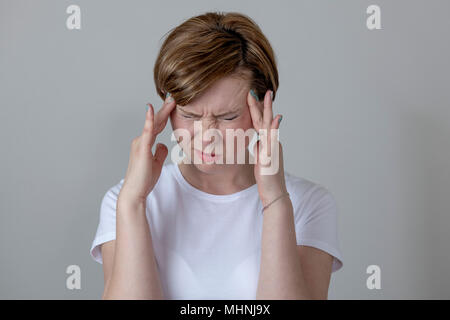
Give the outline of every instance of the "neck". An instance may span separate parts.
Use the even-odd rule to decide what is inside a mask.
[[[255,184],[256,182],[254,175],[254,164],[225,165],[221,165],[221,169],[210,173],[201,171],[194,165],[181,163],[178,165],[182,174],[186,181],[199,190],[209,193],[219,195],[223,195],[235,193],[245,189]]]

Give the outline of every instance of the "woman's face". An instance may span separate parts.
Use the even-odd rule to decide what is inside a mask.
[[[176,106],[170,116],[171,122],[175,135],[178,139],[177,131],[189,132],[190,143],[183,143],[184,137],[179,144],[189,159],[200,171],[207,172],[216,171],[230,165],[227,156],[232,159],[232,166],[237,163],[237,154],[244,155],[248,164],[248,153],[247,148],[250,138],[243,138],[244,144],[239,145],[236,136],[229,135],[229,140],[234,139],[234,148],[227,148],[227,131],[237,133],[236,129],[243,129],[239,132],[251,132],[253,126],[247,102],[248,93],[250,89],[248,80],[231,77],[227,77],[218,81],[203,94],[185,106]],[[222,164],[219,163],[222,158]]]

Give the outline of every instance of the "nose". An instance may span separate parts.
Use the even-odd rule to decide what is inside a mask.
[[[215,120],[214,119],[210,119],[206,118],[201,120],[202,126],[202,128],[203,132],[204,132],[209,129],[215,129],[217,128],[217,124]]]
[[[202,148],[204,151],[206,147],[211,144],[215,144],[220,143],[221,137],[221,133],[219,129],[217,127],[217,122],[213,119],[201,119],[203,120],[198,120],[197,128],[200,129],[201,127],[201,137],[198,135],[200,135],[200,131],[195,132],[196,138],[202,141]]]

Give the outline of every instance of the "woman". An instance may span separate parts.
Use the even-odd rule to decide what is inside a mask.
[[[281,145],[275,135],[269,134],[278,130],[282,115],[273,116],[272,105],[278,86],[278,75],[273,50],[258,26],[247,16],[236,13],[207,13],[190,19],[173,30],[164,41],[155,64],[154,76],[157,92],[165,100],[158,113],[149,103],[142,134],[132,141],[129,163],[125,178],[108,190],[102,202],[98,229],[91,248],[92,257],[103,265],[105,286],[103,299],[327,299],[330,274],[343,266],[337,235],[337,210],[333,195],[323,186],[284,171]],[[164,128],[169,118],[174,131],[188,134],[174,134],[185,156],[183,162],[163,164],[168,154],[168,147],[158,143],[153,154],[152,150],[156,137]],[[249,129],[260,133],[260,140],[252,147],[246,138],[244,148],[237,143],[238,136],[227,136],[226,132],[248,132]],[[213,137],[200,132],[211,130],[217,134]],[[275,170],[263,172],[276,162]],[[245,163],[223,159],[237,160],[241,155]]]

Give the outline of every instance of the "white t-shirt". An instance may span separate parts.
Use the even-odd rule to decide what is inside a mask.
[[[255,299],[260,263],[262,227],[262,204],[259,197],[256,184],[239,192],[227,195],[213,195],[197,189],[186,181],[176,164],[170,163],[163,166],[161,176],[147,199],[147,216],[160,277],[165,299]],[[337,231],[337,205],[331,193],[321,185],[285,172],[286,186],[293,204],[297,244],[315,247],[328,253],[334,257],[331,271],[335,272],[343,266]],[[91,255],[97,262],[102,263],[100,244],[115,239],[116,221],[116,204],[118,195],[124,180],[122,180],[106,192],[101,204],[99,225],[90,251]]]

